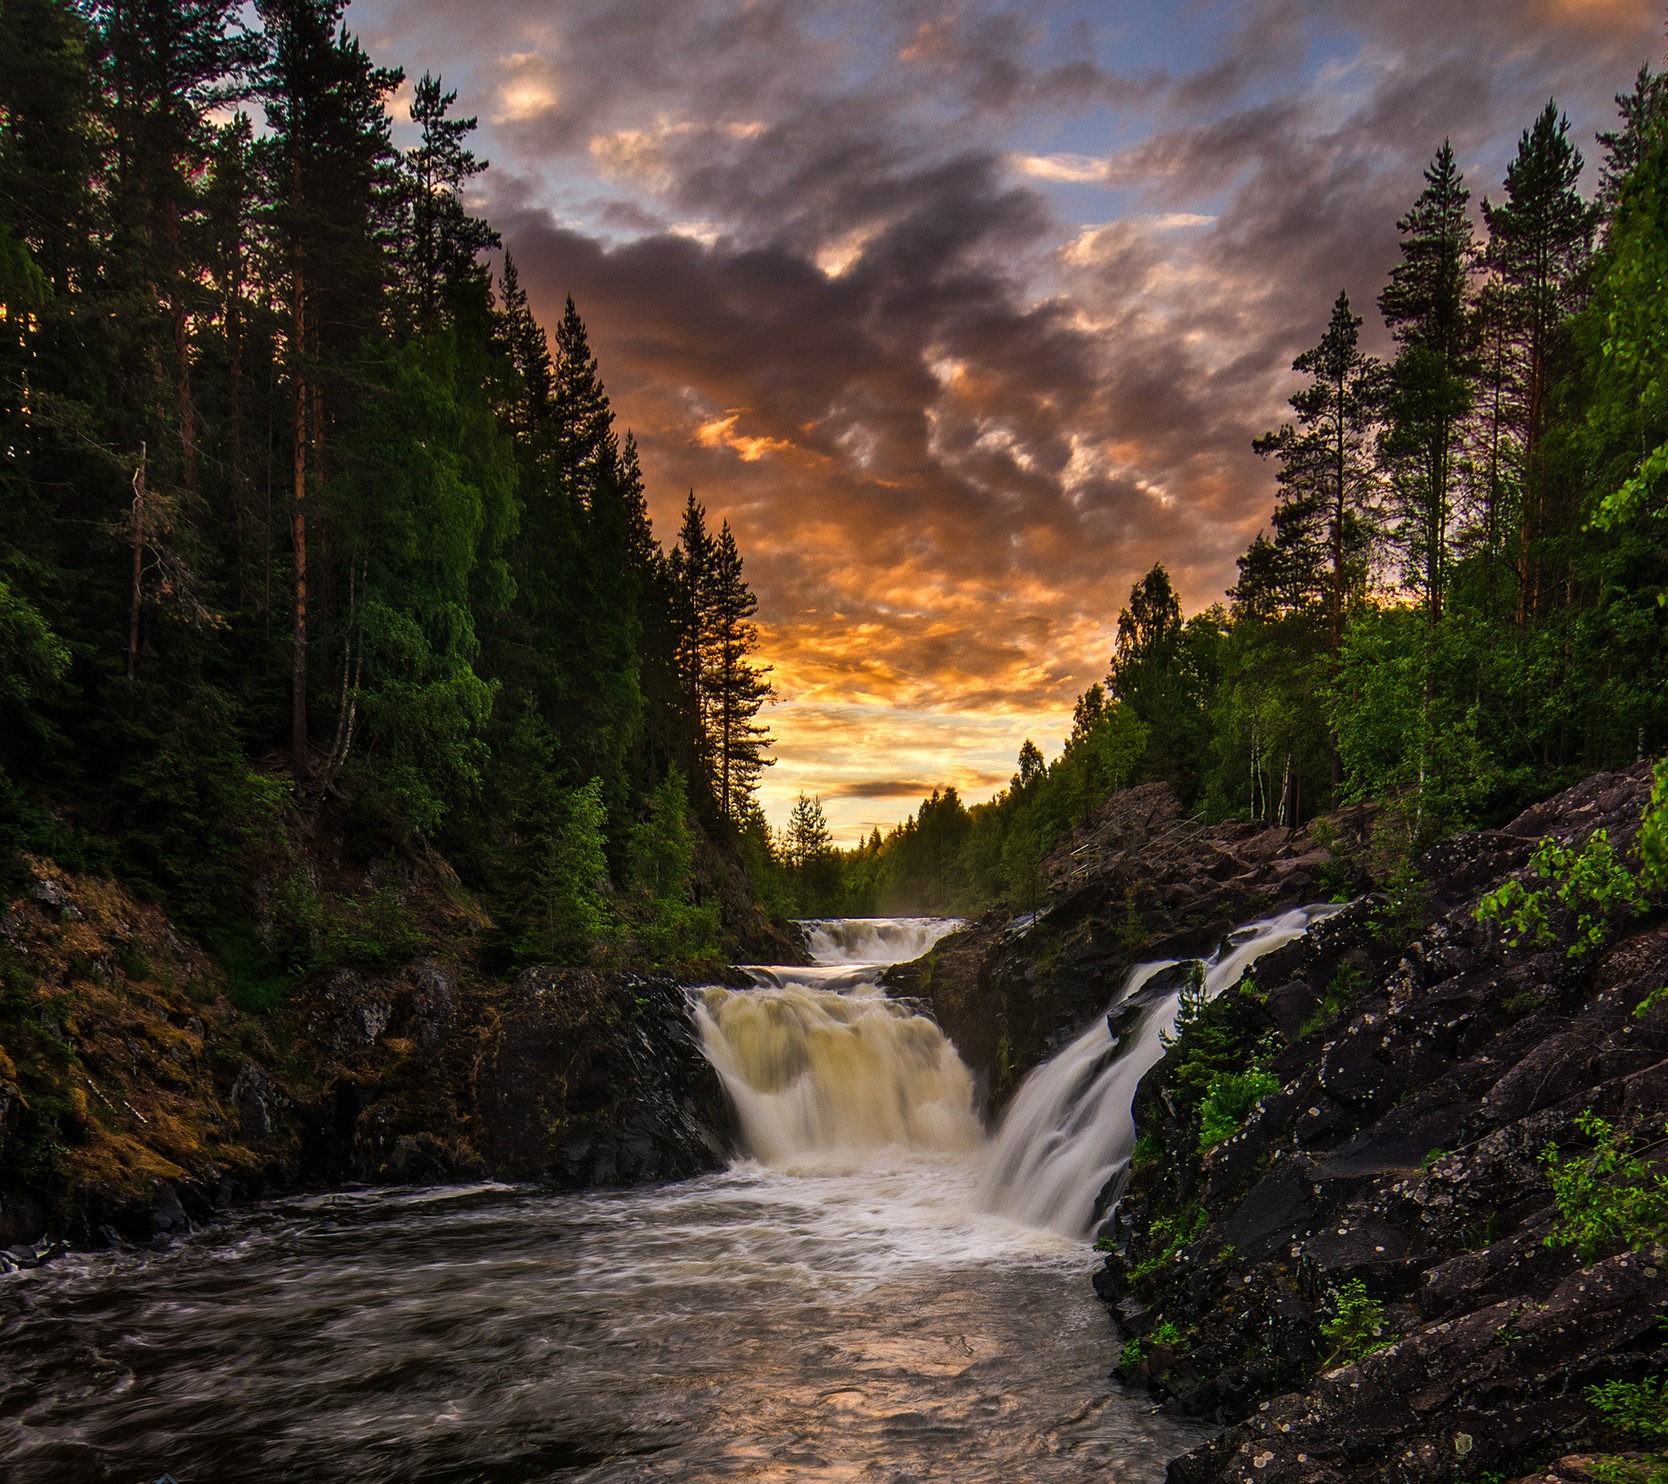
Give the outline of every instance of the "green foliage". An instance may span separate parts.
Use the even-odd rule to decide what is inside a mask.
[[[1645,1443],[1668,1443],[1668,1377],[1656,1376],[1634,1383],[1614,1380],[1587,1388],[1586,1397],[1614,1429]]]
[[[1358,965],[1346,962],[1338,965],[1315,1007],[1299,1029],[1299,1037],[1306,1039],[1317,1034],[1340,1019],[1358,999],[1366,978]]]
[[[1659,1005],[1668,1002],[1668,985],[1664,985],[1650,992],[1640,1000],[1632,1012],[1635,1018],[1644,1019]]]
[[[1577,851],[1560,845],[1550,836],[1540,842],[1531,858],[1530,870],[1552,886],[1552,893],[1574,916],[1573,937],[1566,950],[1569,957],[1579,957],[1602,945],[1609,937],[1614,919],[1622,914],[1635,915],[1646,906],[1641,881],[1618,862],[1605,829],[1599,829]],[[1502,923],[1511,943],[1550,944],[1558,940],[1548,913],[1549,892],[1514,878],[1482,898],[1475,911],[1476,920]]]
[[[1131,1282],[1137,1282],[1163,1268],[1185,1247],[1200,1238],[1208,1223],[1208,1215],[1202,1206],[1194,1203],[1176,1212],[1157,1217],[1151,1222],[1146,1237],[1147,1243],[1155,1249],[1150,1256],[1129,1268],[1128,1277]]]
[[[600,779],[593,779],[583,787],[563,792],[555,801],[547,829],[533,850],[529,884],[531,896],[525,907],[516,949],[521,960],[560,963],[585,962],[609,934],[611,923],[607,892],[608,878],[604,833],[605,810]]]
[[[1159,1162],[1163,1155],[1164,1151],[1162,1142],[1154,1130],[1149,1129],[1141,1132],[1134,1145],[1130,1163],[1132,1170],[1137,1171],[1151,1167]]]
[[[1540,1155],[1560,1214],[1554,1229],[1545,1240],[1549,1247],[1575,1247],[1583,1260],[1591,1260],[1620,1245],[1643,1251],[1668,1239],[1668,1173],[1645,1160],[1633,1147],[1632,1138],[1589,1110],[1576,1117],[1576,1127],[1592,1146],[1587,1152],[1566,1153],[1549,1143]]]
[[[717,906],[696,903],[694,881],[695,825],[684,779],[676,769],[661,782],[648,800],[643,818],[630,831],[627,853],[626,882],[623,904],[628,931],[637,939],[638,957],[659,965],[688,965],[716,954],[718,946]]]
[[[1399,1336],[1386,1332],[1386,1316],[1383,1304],[1370,1297],[1362,1279],[1351,1279],[1331,1296],[1329,1316],[1321,1322],[1321,1333],[1331,1348],[1328,1364],[1352,1364],[1394,1343]]]
[[[1248,1117],[1264,1097],[1280,1090],[1282,1084],[1273,1074],[1260,1067],[1254,1066],[1244,1072],[1218,1074],[1211,1079],[1199,1108],[1199,1128],[1198,1147],[1201,1152],[1207,1151],[1240,1131]]]

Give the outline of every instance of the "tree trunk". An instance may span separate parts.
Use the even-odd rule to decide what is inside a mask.
[[[132,563],[129,630],[128,637],[126,675],[130,682],[136,678],[137,661],[140,642],[143,557],[145,544],[146,458],[146,444],[141,442],[139,462],[133,480],[134,497],[132,507]]]
[[[305,353],[305,298],[302,272],[298,265],[295,272],[293,326],[297,364],[294,383],[291,534],[294,554],[294,589],[292,643],[292,769],[298,781],[305,781],[310,773],[307,702],[307,627],[308,605],[306,485],[309,388],[301,363]]]

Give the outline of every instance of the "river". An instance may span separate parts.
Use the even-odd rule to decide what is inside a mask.
[[[1035,1213],[991,1183],[1031,1174],[1036,1159],[990,1142],[973,1119],[966,1070],[929,1020],[885,999],[873,984],[877,964],[929,942],[946,924],[815,924],[821,966],[756,972],[754,990],[706,992],[696,1005],[710,1055],[736,1094],[746,1150],[726,1172],[661,1188],[560,1195],[506,1185],[358,1191],[265,1204],[160,1252],[83,1253],[0,1280],[0,1477],[19,1484],[263,1481],[816,1481],[1153,1481],[1203,1433],[1160,1416],[1108,1380],[1116,1338],[1087,1281],[1094,1259],[1083,1231],[1062,1229],[1053,1204]],[[1100,1086],[1077,1070],[1054,1129],[1022,1134],[1055,1150],[1084,1138],[1084,1091]]]

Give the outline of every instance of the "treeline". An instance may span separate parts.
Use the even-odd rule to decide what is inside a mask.
[[[1480,232],[1451,145],[1443,143],[1399,228],[1401,256],[1376,304],[1395,351],[1386,363],[1361,350],[1362,317],[1340,293],[1318,343],[1294,362],[1303,379],[1288,422],[1254,440],[1275,473],[1273,520],[1242,557],[1229,601],[1186,619],[1162,564],[1137,583],[1120,615],[1108,675],[1079,699],[1069,739],[1051,763],[1027,740],[1009,788],[969,810],[951,789],[936,793],[901,827],[840,856],[820,906],[857,911],[969,910],[997,900],[1034,905],[1043,854],[1120,786],[1163,780],[1192,812],[1294,825],[1354,799],[1386,800],[1404,851],[1460,827],[1500,820],[1588,771],[1660,750],[1668,739],[1668,527],[1668,82],[1645,67],[1604,135],[1597,199],[1581,196],[1582,159],[1554,102],[1525,130],[1498,197],[1482,201]]]
[[[370,901],[334,901],[298,843],[324,814],[348,837],[418,854],[435,845],[492,908],[505,959],[689,958],[718,946],[717,906],[698,886],[761,829],[752,796],[771,741],[757,718],[770,689],[755,656],[754,601],[731,530],[711,530],[693,494],[671,551],[651,531],[635,443],[619,430],[573,302],[549,339],[534,317],[508,252],[490,274],[498,234],[466,210],[465,188],[483,169],[452,93],[427,74],[410,91],[411,146],[396,148],[390,110],[403,74],[375,64],[343,24],[344,0],[152,0],[6,0],[0,15],[0,860],[30,850],[146,883],[211,939],[294,968],[317,951],[321,921],[361,940],[396,937]],[[261,904],[249,900],[252,852],[280,884]]]

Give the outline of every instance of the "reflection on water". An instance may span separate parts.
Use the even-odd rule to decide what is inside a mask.
[[[974,1163],[939,1157],[797,1171],[744,1166],[664,1190],[557,1196],[501,1187],[349,1195],[276,1205],[164,1254],[80,1257],[0,1282],[0,1454],[17,1484],[154,1479],[166,1469],[182,1484],[240,1481],[837,1481],[1152,1481],[1198,1434],[1149,1413],[1106,1380],[1113,1335],[1085,1280],[1090,1258],[1083,1245],[969,1212]]]

